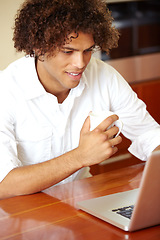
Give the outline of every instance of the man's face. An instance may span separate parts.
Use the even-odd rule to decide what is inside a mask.
[[[83,73],[88,64],[90,60],[93,48],[95,43],[91,34],[79,33],[78,38],[72,38],[71,42],[67,43],[57,52],[55,56],[47,58],[45,55],[43,61],[38,61],[37,66],[37,71],[41,82],[46,90],[47,91],[57,96],[57,95],[66,92],[66,93],[71,89],[76,87],[79,83]],[[77,37],[77,35],[74,33],[69,36]]]

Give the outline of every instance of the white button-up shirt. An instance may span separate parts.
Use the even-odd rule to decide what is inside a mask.
[[[92,58],[83,75],[79,85],[75,88],[71,90],[68,96],[62,104],[58,104],[57,99],[54,95],[47,93],[40,82],[37,75],[34,58],[27,57],[23,57],[12,64],[0,73],[0,182],[14,168],[20,166],[33,164],[42,162],[58,156],[77,147],[79,142],[80,131],[84,122],[90,111],[110,110],[116,113],[120,118],[124,124],[122,133],[133,142],[128,150],[136,156],[145,161],[149,155],[160,143],[160,127],[147,112],[145,104],[137,98],[137,96],[120,74],[107,64],[99,60]],[[62,182],[71,181],[80,177],[86,169],[78,171]]]

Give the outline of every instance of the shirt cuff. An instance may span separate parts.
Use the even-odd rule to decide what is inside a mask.
[[[160,145],[160,129],[159,127],[145,133],[133,141],[130,147],[128,148],[129,152],[138,158],[144,161],[146,161],[150,155],[153,150],[158,146]]]

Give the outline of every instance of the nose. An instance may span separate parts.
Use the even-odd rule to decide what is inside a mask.
[[[85,63],[85,57],[83,53],[77,52],[76,52],[75,56],[74,54],[72,65],[77,68],[79,69],[83,69],[84,68],[86,64]]]

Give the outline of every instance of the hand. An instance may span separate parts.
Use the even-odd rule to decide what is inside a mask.
[[[80,158],[82,162],[83,167],[85,166],[89,166],[100,163],[101,162],[107,159],[117,152],[118,150],[119,149],[115,146],[118,145],[122,140],[123,139],[119,136],[115,138],[114,137],[118,132],[118,127],[114,126],[108,130],[107,129],[114,121],[118,120],[118,116],[117,115],[113,115],[107,118],[101,123],[92,131],[90,131],[90,120],[89,116],[85,121],[81,130],[80,136],[79,147],[78,147],[81,158]]]

